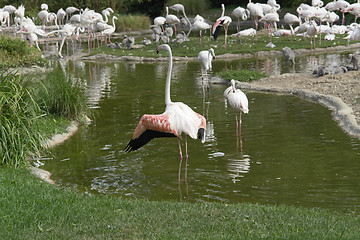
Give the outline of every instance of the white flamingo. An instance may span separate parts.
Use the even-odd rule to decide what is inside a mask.
[[[78,10],[79,12],[79,9],[75,7],[69,6],[71,7],[67,7],[65,10],[65,11],[67,15],[67,20],[69,20],[69,19],[73,13],[77,12]]]
[[[168,12],[168,7],[166,7],[166,23],[170,25],[174,25],[175,33],[176,36],[176,25],[174,24],[179,23],[180,23],[180,21],[178,17],[172,14],[168,14],[169,10]]]
[[[164,33],[164,28],[163,26],[166,22],[166,18],[161,16],[159,16],[155,18],[154,21],[154,25],[156,26],[160,26],[162,29]]]
[[[199,20],[195,20],[195,21],[193,25],[193,29],[195,30],[199,30],[200,40],[200,44],[202,40],[202,31],[204,30],[211,29],[212,26],[204,21]]]
[[[107,43],[107,36],[109,39],[110,44],[111,42],[111,36],[115,31],[116,27],[115,23],[115,19],[119,19],[115,16],[113,16],[112,21],[112,25],[108,25],[108,28],[107,28],[101,32],[101,33],[105,35],[105,43]]]
[[[166,44],[162,44],[157,49],[158,52],[164,50],[169,53],[169,62],[165,88],[165,102],[166,106],[164,114],[154,115],[148,115],[146,114],[142,116],[135,130],[131,139],[125,149],[126,152],[134,151],[141,147],[154,138],[167,137],[178,137],[178,142],[180,157],[178,180],[180,184],[181,163],[183,158],[180,139],[182,139],[182,133],[184,133],[185,147],[185,181],[187,181],[187,163],[188,159],[187,148],[187,135],[194,139],[200,139],[204,144],[205,140],[206,118],[195,112],[187,105],[181,102],[172,102],[170,96],[170,88],[172,69],[172,54],[170,46]]]
[[[296,23],[301,23],[301,21],[299,17],[295,15],[290,13],[286,13],[284,17],[284,22],[288,24],[291,30],[291,35],[295,34],[294,33],[294,30],[292,25]]]
[[[64,21],[66,14],[66,12],[62,9],[64,8],[60,8],[57,12],[57,15],[58,25],[62,26],[63,24],[64,26]]]
[[[257,33],[258,27],[258,19],[263,17],[264,15],[262,7],[259,5],[251,2],[251,0],[249,0],[249,3],[247,4],[247,8],[250,12],[250,16],[251,16],[254,22],[256,33]],[[256,39],[257,37],[257,35],[256,34]]]
[[[237,27],[237,32],[241,31],[240,30],[240,18],[242,21],[246,21],[250,15],[250,11],[247,9],[243,8],[239,6],[240,7],[235,8],[232,13],[232,15],[233,15],[237,18],[238,22]]]
[[[42,22],[42,28],[45,29],[45,26],[49,13],[47,10],[41,10],[37,15],[37,17],[36,18],[41,20]]]
[[[193,27],[190,21],[187,17],[186,15],[184,6],[181,4],[175,4],[169,7],[169,8],[178,12],[180,12],[180,10],[183,14],[190,28],[188,33],[187,35],[188,37]]]
[[[232,78],[231,82],[231,86],[227,88],[224,92],[224,96],[227,100],[232,108],[235,110],[236,128],[236,136],[241,138],[241,112],[248,113],[249,111],[248,104],[248,100],[246,95],[240,89],[236,89],[235,84],[235,82]],[[237,116],[237,112],[239,112],[239,120],[238,122]]]
[[[211,48],[208,50],[200,51],[198,55],[198,59],[202,66],[201,69],[202,81],[204,81],[204,69],[205,71],[205,76],[207,76],[207,71],[211,70],[212,68],[212,61],[215,57],[214,49],[212,48]]]
[[[335,6],[338,10],[339,8],[342,13],[342,25],[344,25],[345,19],[345,14],[344,9],[345,9],[350,6],[350,3],[346,2],[348,1],[342,0],[338,0],[335,2]]]

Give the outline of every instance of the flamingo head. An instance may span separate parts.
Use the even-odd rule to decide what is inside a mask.
[[[215,60],[215,55],[214,50],[215,49],[211,48],[210,47],[209,52],[213,57]]]
[[[171,49],[169,45],[167,44],[161,44],[163,45],[159,45],[157,49],[157,53],[161,52],[159,51],[161,50],[165,50],[169,51]]]
[[[233,79],[231,79],[231,83],[230,81],[232,87],[232,91],[235,92],[236,90],[235,84],[235,80]]]

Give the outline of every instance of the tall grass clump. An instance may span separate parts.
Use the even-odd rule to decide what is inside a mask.
[[[115,16],[119,17],[118,18],[115,22],[116,28],[116,32],[131,31],[142,30],[149,29],[151,23],[149,17],[145,15],[138,14],[134,15],[130,14],[119,14]],[[111,18],[109,21],[113,20]]]
[[[34,65],[44,66],[48,65],[48,61],[41,56],[41,52],[34,47],[30,47],[25,41],[19,38],[15,38],[4,36],[0,36],[0,68],[21,67],[28,67]]]
[[[61,71],[57,71],[52,73],[48,74],[45,81],[41,85],[38,90],[37,101],[41,109],[49,114],[70,119],[71,120],[81,120],[81,117],[85,114],[89,114],[89,109],[87,103],[87,98],[85,92],[85,88],[79,80],[67,78]]]
[[[5,165],[18,167],[19,166],[24,165],[26,157],[31,153],[38,153],[41,149],[42,136],[36,131],[37,127],[36,117],[40,115],[40,110],[33,98],[33,93],[29,85],[29,81],[26,77],[17,75],[14,73],[1,73],[0,76],[0,165],[3,166]]]
[[[199,0],[195,1],[191,0],[170,0],[166,2],[166,6],[171,6],[175,4],[179,3],[183,5],[185,9],[185,13],[188,15],[193,15],[202,14],[206,12],[209,9],[210,5],[210,1],[208,0]],[[173,10],[168,9],[171,11]]]
[[[261,78],[266,77],[266,74],[262,72],[239,69],[241,70],[227,70],[219,72],[216,75],[227,80],[231,80],[232,79],[237,80],[241,82],[249,82],[260,79]]]

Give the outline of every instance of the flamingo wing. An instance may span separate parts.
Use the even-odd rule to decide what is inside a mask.
[[[217,20],[213,26],[213,29],[212,30],[214,39],[216,42],[216,40],[221,29],[222,25],[224,21],[224,19],[221,19]]]
[[[168,115],[165,113],[158,115],[146,115],[148,114],[143,115],[138,124],[133,134],[132,138],[129,142],[125,148],[125,151],[128,152],[134,151],[140,148],[146,144],[154,138],[169,137],[180,137],[177,132],[170,127],[169,119]]]

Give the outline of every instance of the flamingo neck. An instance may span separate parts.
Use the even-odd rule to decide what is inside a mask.
[[[187,17],[184,9],[182,11],[184,16],[190,27],[192,27],[192,24]]]
[[[167,76],[166,80],[165,93],[165,102],[166,106],[170,105],[172,102],[170,96],[170,86],[172,70],[172,53],[170,48],[167,49],[167,50],[169,53],[169,60]]]
[[[114,15],[112,19],[113,27],[115,30],[115,17]]]
[[[235,93],[236,89],[235,85],[235,81],[233,80],[231,80],[232,91]]]
[[[210,70],[211,59],[211,56],[212,54],[210,50],[208,52],[208,66]]]
[[[168,7],[166,7],[166,18],[168,15]]]
[[[222,11],[221,18],[224,17],[225,11],[225,7],[222,3]]]

